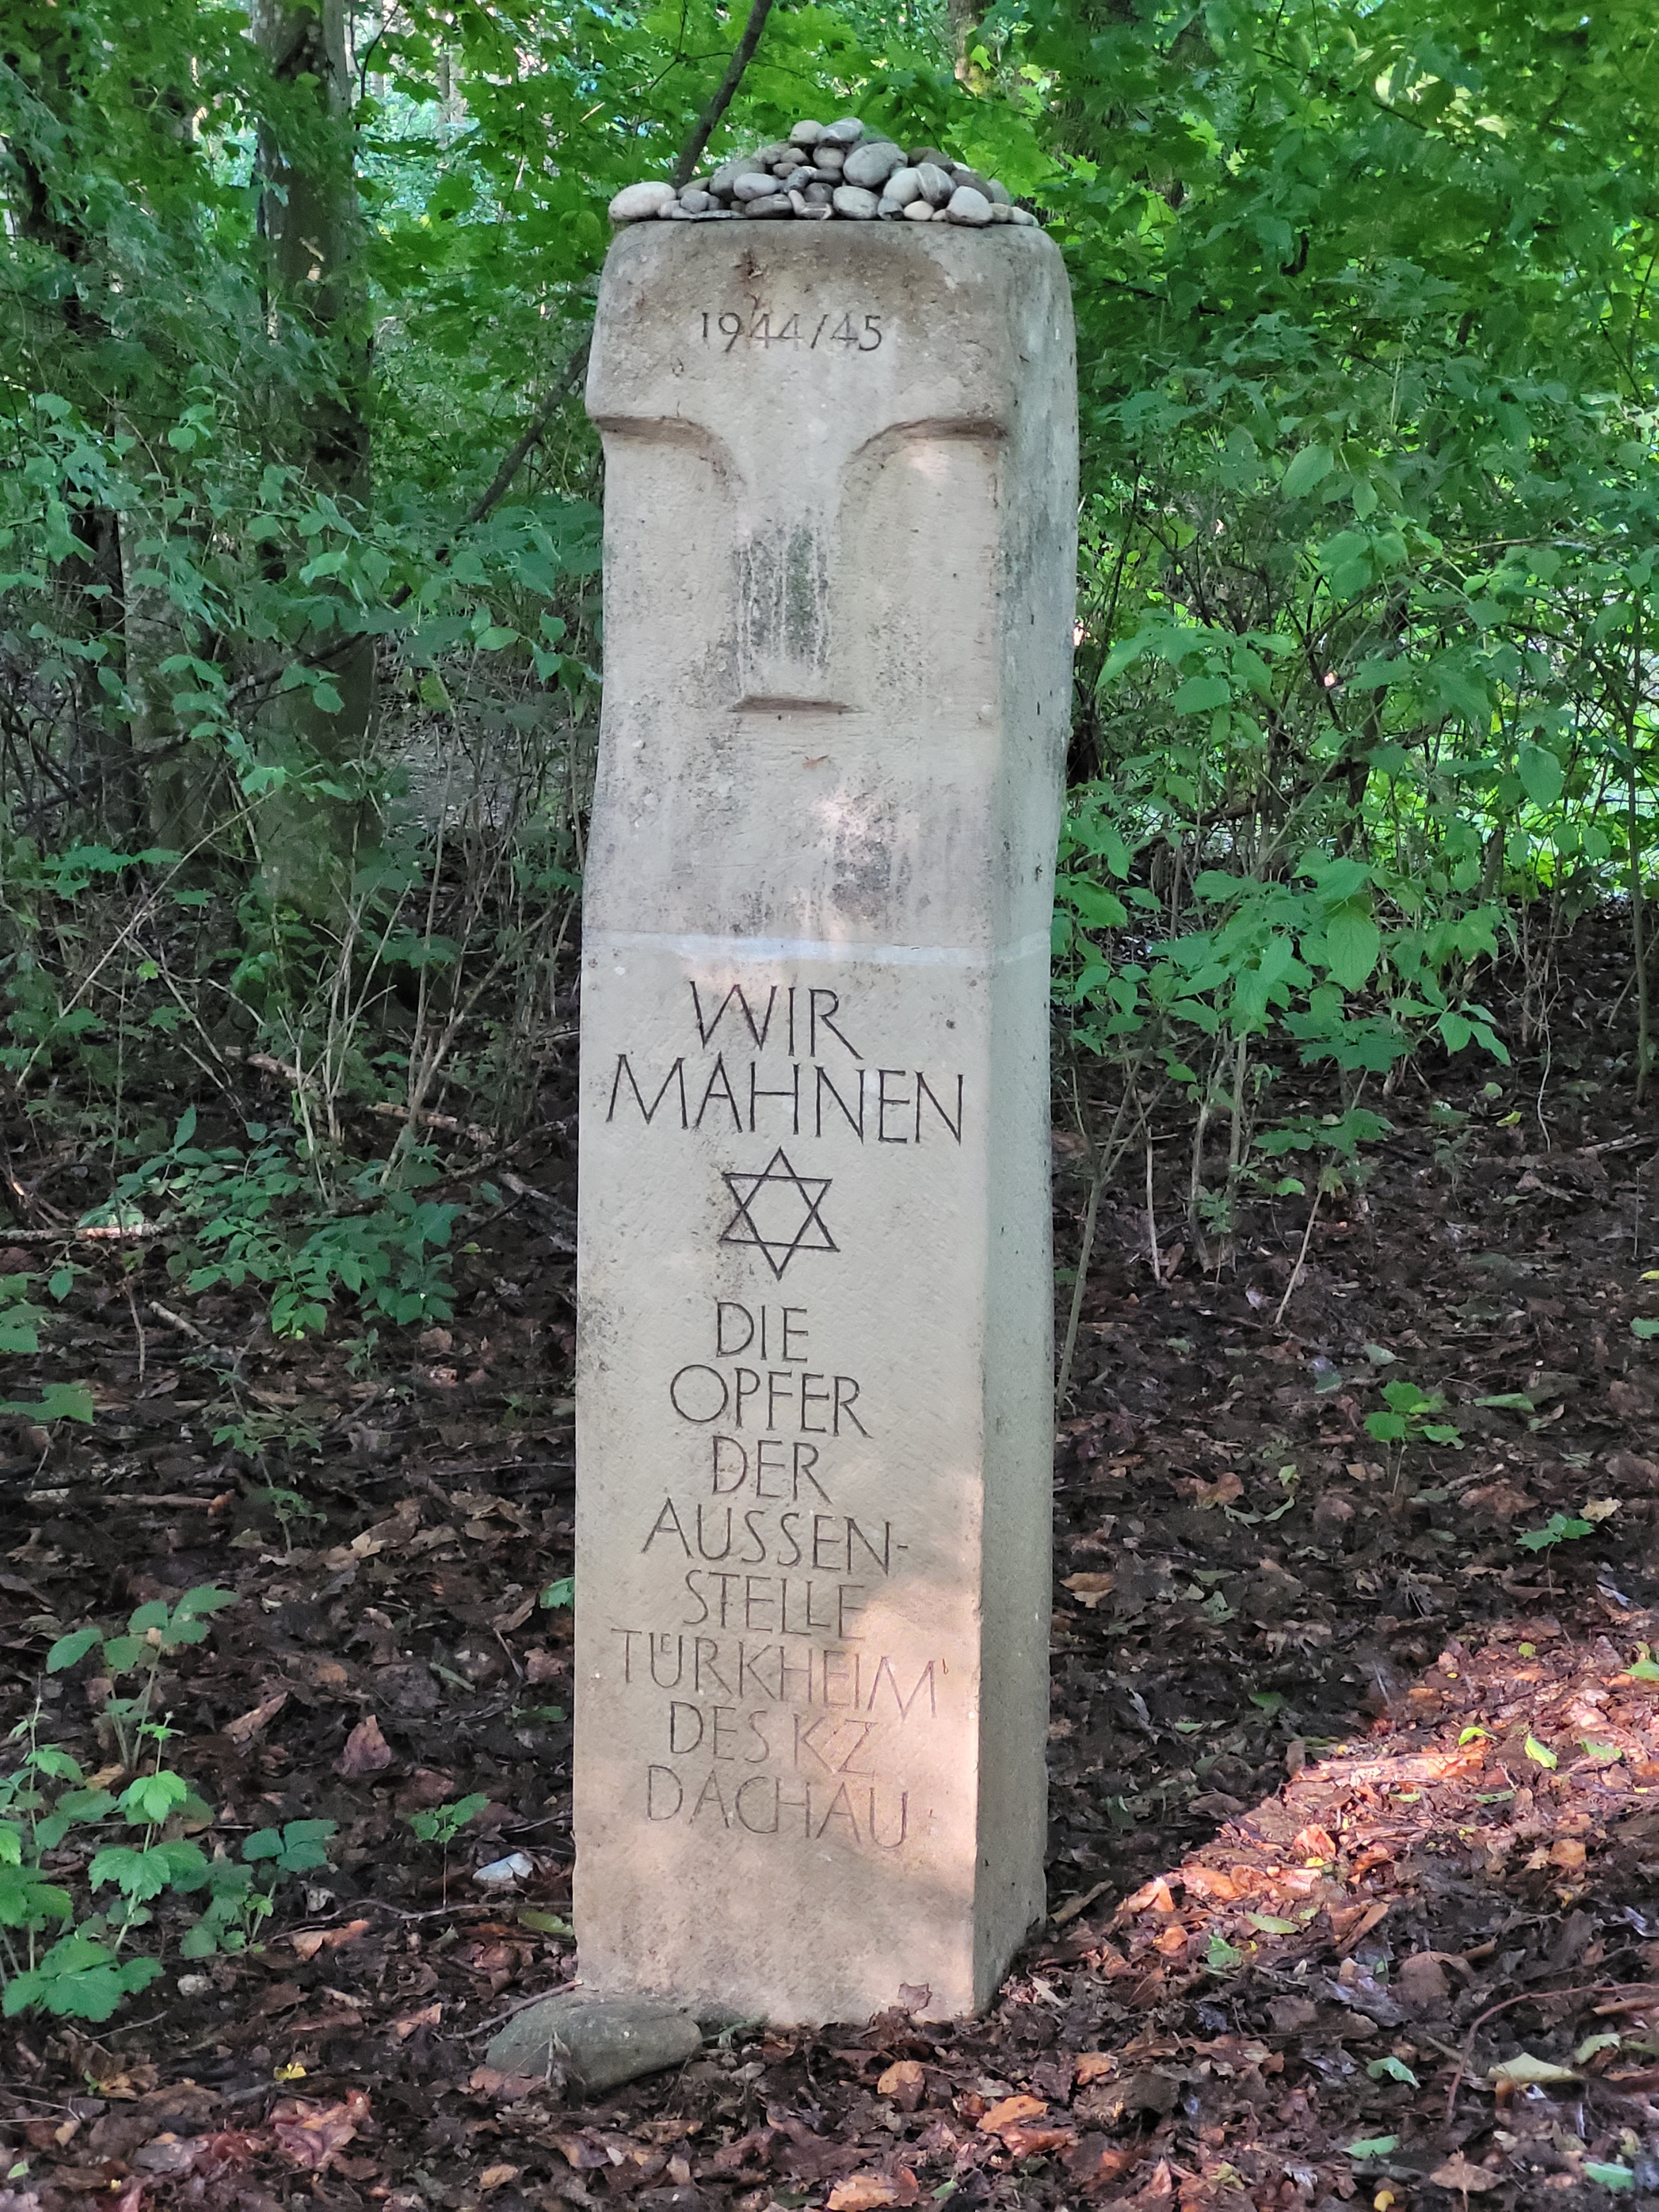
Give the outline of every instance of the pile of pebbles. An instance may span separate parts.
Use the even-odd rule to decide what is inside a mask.
[[[893,141],[867,132],[860,119],[847,117],[826,125],[809,119],[796,123],[787,141],[763,146],[679,188],[665,182],[641,182],[625,186],[610,203],[610,217],[617,225],[647,220],[807,219],[941,221],[977,228],[1003,222],[1032,227],[1036,217],[1013,204],[1006,186],[925,145],[907,152]]]

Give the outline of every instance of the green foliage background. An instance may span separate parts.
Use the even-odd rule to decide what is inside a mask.
[[[394,1318],[441,1315],[447,1210],[422,1202],[430,1112],[510,1132],[529,1109],[574,935],[601,654],[596,624],[599,455],[577,396],[611,192],[671,167],[743,26],[715,5],[369,5],[13,0],[0,42],[0,908],[1,1063],[16,1110],[107,1158],[106,1219],[176,1222],[179,1271],[270,1285],[289,1328],[322,1327],[337,1291]],[[1646,899],[1654,825],[1655,272],[1659,59],[1647,8],[1444,0],[1022,0],[781,4],[710,150],[753,144],[805,112],[846,112],[994,169],[1041,212],[1067,256],[1079,314],[1085,466],[1073,802],[1061,854],[1055,992],[1063,1040],[1121,1076],[1120,1146],[1171,1088],[1194,1106],[1194,1225],[1223,1235],[1240,1182],[1302,1151],[1335,1171],[1387,1126],[1376,1106],[1406,1060],[1531,1048],[1546,1027],[1557,945],[1580,913],[1611,901],[1626,936],[1638,1047],[1609,1070],[1640,1093],[1652,1066]],[[1310,1122],[1269,1103],[1277,1070],[1334,1066],[1341,1110]],[[292,1122],[242,1128],[238,1061],[286,1073]],[[180,1116],[198,1097],[232,1142],[197,1150]],[[313,266],[282,246],[286,210],[314,225]],[[1206,1167],[1206,1131],[1226,1129],[1225,1175]]]

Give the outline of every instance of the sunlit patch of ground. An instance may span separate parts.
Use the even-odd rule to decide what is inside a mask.
[[[1606,1633],[1568,1635],[1548,1617],[1498,1626],[1473,1650],[1456,1641],[1369,1735],[1304,1766],[1277,1796],[1228,1820],[1212,1841],[1126,1899],[1086,1959],[1149,2021],[1185,1999],[1218,2031],[1206,2039],[1150,2031],[1100,2061],[1071,2107],[1073,2174],[1113,2201],[1202,2204],[1362,2199],[1383,2208],[1471,2197],[1495,2204],[1659,2190],[1659,1616],[1618,1611],[1609,1600]],[[1317,2108],[1335,2098],[1352,2118],[1344,2143],[1365,2145],[1334,2166]],[[1123,2128],[1137,2115],[1157,2121],[1131,2187],[1121,2165]],[[1277,2165],[1279,2185],[1263,2196],[1264,2166]]]

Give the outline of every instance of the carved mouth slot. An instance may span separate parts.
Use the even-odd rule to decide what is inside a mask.
[[[735,702],[731,711],[735,714],[841,714],[855,711],[849,703],[833,699],[792,696],[750,694]]]

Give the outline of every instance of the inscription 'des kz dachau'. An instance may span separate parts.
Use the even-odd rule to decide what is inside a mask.
[[[888,1516],[848,1509],[842,1468],[853,1462],[877,1477],[882,1419],[858,1376],[841,1370],[814,1338],[810,1305],[710,1297],[703,1341],[663,1359],[659,1386],[673,1472],[641,1534],[641,1555],[663,1574],[663,1626],[613,1626],[625,1694],[651,1702],[657,1751],[642,1779],[646,1817],[700,1829],[895,1852],[924,1832],[928,1814],[902,1781],[903,1736],[939,1721],[951,1686],[944,1657],[894,1654],[868,1632],[871,1607],[903,1569],[909,1547]],[[830,1225],[832,1176],[801,1174],[782,1142],[962,1146],[966,1101],[961,1073],[866,1064],[841,991],[787,983],[721,990],[690,983],[688,1046],[667,1065],[619,1052],[610,1085],[606,1122],[657,1130],[777,1139],[769,1158],[720,1169],[730,1208],[717,1242],[750,1249],[779,1281],[801,1255],[842,1254]]]

